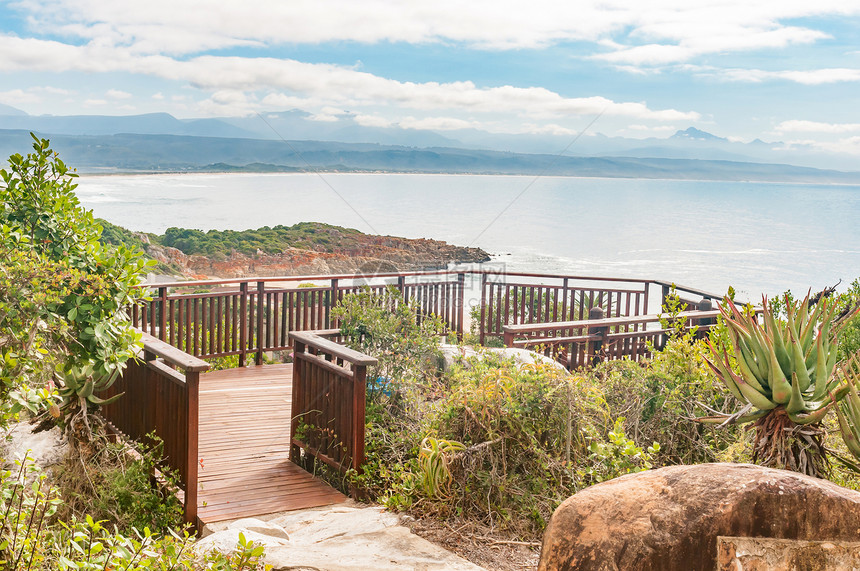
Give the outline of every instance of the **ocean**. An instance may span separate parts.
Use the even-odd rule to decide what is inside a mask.
[[[520,176],[304,173],[300,174],[201,174],[80,176],[77,192],[82,204],[99,217],[132,230],[159,233],[172,226],[202,229],[245,229],[314,220],[354,228],[369,233],[444,240],[457,245],[482,247],[492,255],[491,267],[513,271],[661,279],[721,294],[731,285],[746,299],[758,299],[762,293],[773,296],[789,289],[798,294],[843,282],[840,290],[860,275],[860,187],[841,185]]]

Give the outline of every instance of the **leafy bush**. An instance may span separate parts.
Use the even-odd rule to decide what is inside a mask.
[[[89,212],[80,207],[74,192],[76,175],[50,150],[48,141],[34,136],[33,152],[25,156],[16,154],[9,157],[9,170],[0,169],[0,254],[12,253],[12,263],[4,263],[6,276],[0,303],[0,314],[12,315],[0,324],[0,336],[16,339],[9,347],[4,345],[0,373],[7,390],[14,387],[17,372],[22,371],[41,380],[58,369],[54,380],[60,389],[70,388],[60,408],[67,426],[74,420],[86,421],[87,410],[99,406],[96,385],[110,383],[134,354],[138,341],[124,310],[141,294],[138,285],[146,264],[138,251],[121,246],[106,248],[99,243],[101,228]],[[33,303],[21,302],[33,293],[38,292]],[[15,276],[29,278],[16,283],[10,279]],[[49,353],[57,362],[42,358]]]
[[[367,370],[365,455],[366,461],[361,474],[353,473],[350,482],[362,494],[373,499],[380,499],[394,507],[407,505],[415,483],[410,475],[417,467],[418,448],[423,436],[423,426],[428,417],[430,401],[426,396],[442,390],[435,373],[440,356],[438,344],[439,337],[445,330],[439,317],[422,315],[415,306],[405,303],[397,289],[390,288],[379,295],[368,290],[345,296],[331,314],[338,320],[347,345],[377,358],[379,364]]]
[[[64,503],[59,515],[63,520],[81,519],[89,515],[97,520],[107,522],[124,533],[131,533],[133,529],[147,528],[159,533],[166,533],[169,529],[182,527],[182,505],[173,493],[178,487],[178,478],[163,466],[163,444],[153,435],[149,435],[150,446],[139,445],[132,450],[123,442],[116,443],[103,436],[97,439],[88,448],[90,455],[85,457],[81,448],[72,449],[54,481],[63,495]],[[153,477],[157,470],[160,475],[160,482],[156,484]]]
[[[704,359],[708,348],[699,340],[681,337],[669,339],[662,351],[656,351],[650,361],[640,364],[625,360],[602,363],[588,374],[603,388],[609,413],[614,418],[625,417],[624,427],[633,440],[643,446],[655,441],[660,443],[660,450],[655,456],[655,464],[662,465],[725,461],[734,458],[737,451],[734,444],[745,439],[743,431],[736,427],[719,428],[695,422],[696,417],[734,410],[737,401],[721,387],[710,371]]]
[[[171,227],[166,230],[164,235],[157,238],[163,245],[176,248],[189,255],[197,254],[211,256],[221,256],[233,250],[249,256],[257,255],[258,251],[275,255],[290,248],[296,248],[332,252],[336,244],[339,249],[357,246],[363,234],[357,230],[313,222],[304,222],[289,226],[278,225],[273,227],[266,226],[255,230],[234,231],[230,230],[211,230],[204,232],[200,230]]]
[[[235,552],[226,554],[213,551],[201,558],[193,551],[193,539],[187,533],[179,534],[172,531],[163,535],[154,534],[147,528],[123,534],[88,515],[63,521],[56,518],[56,512],[64,506],[57,489],[48,483],[45,475],[28,460],[20,463],[17,472],[5,471],[0,476],[0,568],[10,571],[44,571],[90,569],[97,570],[120,569],[159,569],[163,571],[203,570],[210,571],[260,571],[271,568],[262,563],[263,548],[241,536]]]
[[[409,383],[432,381],[440,358],[439,339],[445,330],[443,322],[438,316],[422,314],[416,306],[405,302],[396,288],[390,287],[382,293],[374,293],[368,288],[359,293],[346,295],[332,312],[332,316],[339,321],[342,336],[349,347],[378,358],[378,365],[368,369],[368,403],[385,405],[397,403],[401,392],[409,389]]]

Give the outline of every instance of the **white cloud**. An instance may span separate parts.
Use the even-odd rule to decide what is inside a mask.
[[[829,134],[838,134],[854,132],[860,132],[860,123],[827,123],[802,120],[788,120],[780,123],[774,128],[774,132],[779,133],[804,132],[809,132]]]
[[[703,26],[679,23],[680,28],[676,31],[667,29],[656,35],[668,43],[653,43],[627,47],[594,56],[595,58],[618,64],[626,64],[634,66],[649,66],[673,64],[689,61],[703,55],[717,53],[751,51],[769,48],[781,48],[795,44],[809,44],[830,36],[818,31],[795,27],[776,27],[772,29],[757,29],[745,28],[742,24],[734,23],[728,25],[722,30],[718,30],[718,25],[710,24],[716,29],[710,32],[702,29],[702,34],[692,33]],[[669,43],[674,39],[678,43]]]
[[[196,87],[216,94],[201,108],[208,113],[221,108],[218,93],[250,93],[260,90],[274,90],[263,98],[264,105],[291,105],[302,108],[329,106],[352,108],[383,105],[426,111],[445,109],[474,113],[502,113],[534,118],[605,115],[661,121],[696,120],[701,117],[696,112],[671,109],[652,110],[643,102],[616,102],[600,96],[569,98],[544,88],[504,86],[482,88],[469,81],[443,83],[433,82],[403,82],[336,65],[305,63],[288,59],[203,56],[182,61],[162,56],[139,56],[126,51],[64,45],[53,41],[23,40],[8,36],[0,36],[0,52],[8,55],[0,61],[0,70],[16,70],[25,66],[33,70],[48,71],[73,70],[90,72],[122,71],[156,76],[171,80],[186,81]],[[252,111],[252,102],[242,102],[242,115]],[[51,54],[37,61],[31,50]],[[22,41],[28,48],[21,51]]]
[[[153,99],[158,100],[164,100],[164,95],[160,92],[153,94],[152,97]]]
[[[733,69],[719,70],[715,74],[731,81],[750,82],[756,83],[768,80],[787,80],[806,85],[818,85],[835,83],[860,81],[860,69],[842,68],[823,68],[825,69],[769,71],[757,69]]]
[[[339,121],[339,117],[337,115],[322,113],[318,113],[308,117],[309,120],[321,122],[335,122]]]
[[[210,98],[199,103],[200,109],[209,114],[219,116],[246,116],[253,115],[257,109],[257,105],[256,98],[241,91],[225,89],[217,91],[212,94]]]
[[[102,106],[107,105],[108,101],[104,99],[99,99],[89,98],[91,99],[87,99],[82,103],[86,106]]]
[[[633,124],[628,126],[627,125],[627,129],[634,131],[647,132],[662,133],[669,132],[674,132],[678,130],[678,128],[674,126],[670,125],[662,125],[654,126],[638,124]]]
[[[132,94],[127,92],[115,89],[111,89],[106,92],[106,96],[111,99],[118,100],[128,99],[132,97]]]
[[[839,139],[835,141],[826,141],[811,139],[801,139],[785,141],[785,150],[809,149],[833,153],[855,155],[860,156],[860,136],[853,136]]]
[[[377,127],[386,128],[391,126],[392,124],[390,120],[376,115],[362,114],[360,113],[353,116],[353,120],[359,125],[367,127]]]
[[[403,129],[428,130],[455,130],[479,127],[479,123],[451,117],[435,117],[417,118],[409,116],[402,119],[397,123]]]
[[[54,86],[38,86],[34,87],[28,88],[28,91],[39,93],[43,93],[53,95],[69,95],[73,93],[73,92],[67,89],[52,87]]]
[[[578,131],[555,124],[546,124],[542,125],[532,124],[528,124],[524,126],[524,132],[532,134],[538,134],[555,135],[568,136],[577,135]]]
[[[49,29],[56,34],[127,48],[130,53],[184,55],[240,46],[314,44],[339,41],[363,42],[454,43],[491,50],[537,48],[560,42],[588,41],[605,46],[599,58],[619,64],[651,65],[685,61],[701,55],[802,45],[827,38],[826,32],[797,24],[803,18],[844,17],[860,13],[860,4],[854,0],[757,0],[648,0],[580,0],[576,2],[497,0],[436,0],[432,3],[389,0],[323,0],[307,1],[259,0],[251,10],[243,0],[222,0],[215,11],[208,0],[151,0],[140,3],[108,3],[101,0],[20,0],[13,5],[27,17],[33,30]]]
[[[12,90],[0,92],[0,102],[7,104],[13,104],[30,102],[34,100],[34,96],[30,93],[26,92],[21,89],[14,89]]]
[[[34,103],[44,101],[44,96],[63,95],[68,95],[72,93],[71,91],[50,86],[34,86],[23,89],[16,89],[0,92],[0,102],[5,102],[6,104],[15,103]]]

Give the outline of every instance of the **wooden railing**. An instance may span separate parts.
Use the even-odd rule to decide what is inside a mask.
[[[558,359],[570,370],[582,367],[590,367],[602,361],[626,359],[638,361],[651,356],[651,348],[659,349],[665,346],[669,329],[652,326],[670,318],[684,321],[684,327],[688,330],[695,327],[698,335],[703,336],[715,323],[720,311],[710,309],[710,300],[702,300],[702,310],[680,312],[673,316],[666,314],[643,315],[605,318],[601,308],[591,308],[589,319],[564,322],[504,326],[505,346],[537,349]]]
[[[190,354],[203,358],[238,355],[242,367],[250,354],[261,365],[264,353],[292,349],[291,332],[336,328],[339,324],[330,312],[344,296],[367,287],[375,294],[394,286],[404,299],[415,303],[422,314],[440,316],[450,332],[462,337],[466,322],[465,309],[466,276],[475,281],[473,296],[480,296],[473,326],[481,344],[502,343],[506,327],[550,323],[562,324],[587,320],[592,310],[601,309],[604,319],[648,315],[649,305],[659,305],[673,285],[665,281],[585,276],[565,276],[480,270],[397,273],[371,275],[301,276],[201,281],[151,285],[152,299],[132,308],[133,322],[137,327]],[[646,330],[647,323],[634,320],[616,328],[612,333],[625,333],[629,339],[621,353],[638,359],[645,340],[656,335]],[[684,286],[674,286],[682,298],[681,309],[695,309],[700,302],[717,300],[718,296]],[[552,329],[554,338],[579,337],[582,333],[581,328],[558,325]],[[574,363],[583,364],[585,348],[579,347]]]
[[[591,309],[597,307],[602,308],[606,316],[629,316],[647,314],[650,281],[578,276],[551,276],[538,274],[512,273],[497,274],[483,273],[481,277],[481,295],[479,331],[480,343],[484,344],[493,338],[502,339],[505,326],[512,325],[570,321],[587,319]]]
[[[145,442],[151,432],[162,441],[164,463],[179,475],[179,485],[184,493],[184,516],[187,523],[197,526],[199,374],[209,368],[209,364],[145,333],[143,337],[143,351],[140,361],[130,361],[120,378],[103,394],[102,398],[124,393],[122,398],[101,408],[100,414],[120,432],[132,440]]]
[[[389,287],[395,287],[404,299],[415,304],[422,313],[440,316],[451,332],[463,336],[464,274],[443,271],[372,275],[302,276],[181,282],[148,286],[154,293],[151,300],[132,307],[132,321],[136,327],[190,354],[203,358],[238,355],[240,364],[244,366],[246,355],[253,354],[257,364],[263,363],[263,353],[292,348],[289,332],[335,328],[339,325],[330,313],[344,295],[359,291],[366,287],[377,293]],[[323,287],[317,282],[328,282]]]
[[[376,365],[377,360],[327,339],[318,332],[291,332],[294,350],[292,389],[291,460],[311,471],[314,458],[342,473],[352,469],[360,470],[364,460],[366,374],[368,366]],[[339,330],[329,330],[324,335],[336,335]]]

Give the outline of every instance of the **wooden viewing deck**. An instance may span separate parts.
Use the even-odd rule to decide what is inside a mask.
[[[200,375],[199,412],[198,516],[202,526],[213,522],[345,502],[346,497],[289,460],[292,383],[292,364],[257,366],[209,372]]]
[[[143,352],[102,397],[125,393],[123,398],[102,408],[101,415],[129,438],[145,442],[153,432],[163,443],[165,464],[176,473],[184,504],[185,520],[200,530],[207,523],[343,502],[347,498],[312,475],[312,471],[321,464],[343,475],[362,468],[364,457],[366,375],[377,359],[335,343],[340,328],[331,311],[345,294],[363,290],[368,281],[371,294],[393,293],[394,298],[413,303],[421,315],[439,315],[451,334],[464,334],[466,273],[440,272],[365,275],[311,276],[223,280],[156,285],[153,297],[132,307],[132,321],[143,333]],[[664,300],[673,286],[662,281],[479,271],[470,272],[472,287],[480,290],[480,307],[475,325],[482,343],[495,338],[509,346],[543,346],[546,353],[565,358],[570,370],[608,359],[640,359],[648,355],[646,341],[660,347],[666,331],[652,324],[658,316],[648,314],[650,287],[659,286]],[[201,359],[234,356],[243,364],[252,357],[257,366],[207,372],[211,365]],[[707,310],[716,296],[689,288],[676,288],[703,300],[681,299],[681,308]],[[682,314],[692,325],[707,329],[715,311],[692,311]],[[265,353],[292,351],[293,364],[263,366]],[[286,287],[289,281],[315,283],[314,287]]]

